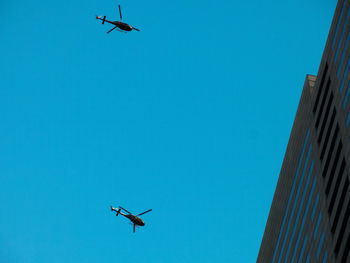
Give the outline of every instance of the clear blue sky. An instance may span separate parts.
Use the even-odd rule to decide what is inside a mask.
[[[0,189],[0,258],[3,263],[80,262],[167,262],[255,262],[304,81],[306,74],[317,74],[318,68],[336,4],[336,0],[238,1],[158,1],[82,1],[6,0],[0,2],[0,55],[1,59],[0,70]],[[152,212],[143,216],[147,225],[134,233],[126,218],[117,217],[110,212],[109,205],[121,205],[135,213],[152,208]],[[117,4],[122,6],[124,20],[142,31],[125,34],[117,32],[105,34],[112,26],[96,21],[95,14],[106,15],[108,19],[118,19]]]

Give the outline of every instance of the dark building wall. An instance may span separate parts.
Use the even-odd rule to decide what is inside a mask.
[[[318,262],[325,257],[329,263],[332,257],[329,252],[329,233],[327,229],[326,218],[324,215],[324,201],[320,187],[321,183],[320,178],[320,164],[318,158],[315,136],[310,126],[314,118],[312,112],[311,102],[315,84],[315,77],[308,75],[305,81],[304,87],[294,123],[281,170],[276,190],[270,212],[257,262],[308,262]]]
[[[350,147],[349,143],[350,137],[350,0],[340,0],[336,9],[317,77],[307,75],[281,170],[258,257],[257,262],[338,262],[343,263],[350,262],[350,183],[349,179]]]

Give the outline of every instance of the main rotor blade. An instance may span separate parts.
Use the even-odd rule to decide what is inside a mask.
[[[135,223],[133,226],[133,231],[135,234]]]
[[[119,6],[118,4],[120,16],[120,21],[122,21],[122,16],[120,4]]]
[[[112,31],[118,27],[116,25],[115,27],[108,31],[107,34],[111,32]]]
[[[151,209],[148,210],[137,215],[138,216],[142,215],[151,211],[153,210]]]
[[[132,214],[132,213],[120,206],[119,207],[119,208],[130,214]]]

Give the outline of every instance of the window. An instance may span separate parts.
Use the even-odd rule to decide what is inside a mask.
[[[325,251],[324,256],[322,262],[322,263],[326,263],[328,255],[327,251]]]
[[[330,109],[331,105],[333,101],[333,93],[331,92],[329,100],[327,106],[324,118],[322,122],[321,128],[319,134],[318,139],[318,143],[319,145],[321,141],[323,136],[326,123],[327,122]]]
[[[314,241],[317,237],[318,230],[322,217],[322,213],[320,212],[318,217],[316,225],[314,230],[313,237]]]
[[[316,176],[314,176],[313,182],[311,188],[310,194],[309,195],[306,199],[308,200],[304,214],[303,214],[301,223],[300,228],[298,232],[297,240],[295,244],[293,256],[291,262],[294,262],[294,259],[299,246],[300,241],[303,231],[305,223],[305,221],[307,217],[314,190],[315,190],[316,182]],[[304,201],[306,192],[307,192],[308,185],[306,185],[304,191],[304,192],[301,203],[299,209],[297,218],[294,224],[294,230],[298,223],[298,218],[300,214],[301,209],[303,205],[302,205]],[[305,248],[307,237],[307,235],[305,235],[304,242],[301,254],[302,255]],[[309,181],[310,175],[312,172],[312,166],[309,173],[308,179]],[[293,239],[294,234],[291,239],[291,241],[294,240]],[[292,242],[290,242],[289,247],[292,243]],[[299,262],[300,260],[300,256],[298,261]]]
[[[311,216],[312,221],[313,221],[315,213],[319,200],[319,194],[317,194],[314,206],[312,211]]]
[[[320,97],[320,96],[322,92],[323,87],[325,78],[328,70],[328,65],[326,62],[325,68],[323,72],[320,84],[318,91],[318,92],[314,106],[313,111],[314,115],[315,114],[317,109]]]
[[[349,125],[350,121],[350,109],[347,114],[346,125],[347,127]]]
[[[349,256],[350,244],[350,235],[349,233],[347,240],[344,251],[342,258],[341,263],[345,263],[347,262],[348,254]]]
[[[326,188],[325,192],[327,197],[328,197],[330,189],[332,185],[335,173],[335,170],[337,166],[339,159],[340,154],[342,149],[342,144],[341,140],[340,140],[338,145],[336,153],[333,164],[329,177],[326,187]]]
[[[280,243],[281,238],[286,221],[289,209],[292,199],[295,187],[296,187],[298,177],[304,155],[306,148],[308,140],[310,134],[310,130],[308,130],[305,137],[301,154],[299,158],[298,164],[295,176],[293,180],[292,188],[290,193],[287,205],[283,219],[281,227],[279,233],[277,241],[272,260],[272,262],[276,262],[275,261]]]
[[[348,77],[348,73],[350,66],[350,56],[348,56],[347,61],[346,67],[342,78],[341,84],[339,89],[340,93],[342,93],[344,86],[347,75]]]
[[[349,95],[350,95],[350,83],[349,81],[347,88],[346,94],[345,94],[343,103],[342,107],[343,105],[343,110],[345,110]]]
[[[323,159],[325,152],[326,149],[328,144],[330,134],[334,123],[336,112],[335,106],[334,108],[333,106],[333,111],[330,123],[329,124],[326,135],[325,140],[323,144],[321,153],[320,158],[322,162],[323,160]]]
[[[326,99],[328,95],[329,88],[331,83],[330,78],[328,78],[328,79],[324,95],[323,96],[322,103],[321,101],[320,109],[317,116],[315,127],[318,128],[321,116],[322,115],[325,102]]]
[[[319,259],[320,254],[321,250],[324,240],[325,236],[325,232],[323,231],[321,235],[320,239],[316,253],[317,260],[318,259]]]
[[[344,0],[343,5],[341,9],[341,13],[338,21],[337,24],[335,32],[332,43],[332,49],[334,49],[335,44],[337,35],[338,33],[342,18],[344,10],[344,6],[346,2],[346,0]]]
[[[305,238],[303,244],[302,249],[299,256],[298,263],[301,263],[302,261],[303,256],[307,242],[307,235],[306,233]],[[291,261],[294,262],[294,260]]]
[[[340,199],[338,207],[336,213],[331,229],[332,234],[334,234],[338,223],[341,211],[342,211],[345,198],[345,196],[348,190],[349,186],[349,182],[347,179],[346,181],[343,188]],[[343,225],[345,221],[346,223],[349,216],[348,214],[347,218],[347,220],[345,215],[343,223]],[[343,226],[342,224],[342,228],[341,231],[344,232],[345,228],[344,230],[343,227],[345,227],[345,225]],[[349,207],[347,210],[349,214]]]
[[[324,179],[328,171],[330,159],[331,159],[335,145],[335,142],[338,136],[339,131],[339,127],[337,124],[336,128],[335,133],[334,133],[330,147],[327,158],[322,174],[322,175]]]
[[[281,259],[281,255],[283,254],[284,248],[286,244],[287,238],[291,225],[297,203],[301,188],[302,184],[303,184],[306,167],[308,166],[308,161],[310,156],[311,150],[311,144],[310,146],[304,166],[303,170],[298,186],[296,194],[294,199],[294,203],[292,209],[289,222],[288,223],[286,231],[282,245],[281,252],[278,261],[280,263]],[[298,222],[298,218],[300,215],[300,207],[302,207],[302,204],[305,197],[304,194],[306,191],[309,180],[310,174],[312,171],[313,165],[313,161],[310,168],[309,177],[308,175],[307,180],[305,188],[303,192],[302,203],[300,204],[296,220],[296,222]],[[293,240],[294,237],[296,224],[294,224],[292,235],[292,236],[289,241]],[[291,243],[290,241],[287,251],[287,253],[285,259],[287,259],[289,255]]]
[[[349,201],[345,212],[342,224],[340,229],[338,238],[336,243],[335,250],[335,254],[338,255],[340,248],[344,235],[346,225],[347,225],[350,213],[350,201]],[[344,185],[343,192],[345,192],[346,193],[349,186],[349,181],[347,177]],[[335,229],[336,228],[336,224],[334,224],[333,228]],[[342,206],[344,201],[343,200],[342,204],[339,204],[339,206]],[[349,239],[348,241],[350,242]]]
[[[338,194],[341,180],[343,175],[346,163],[344,158],[343,157],[342,162],[337,178],[336,182],[335,187],[332,194],[331,199],[328,210],[328,214],[331,216],[333,209],[337,194]],[[344,199],[344,197],[343,196],[340,200]]]
[[[349,21],[350,15],[350,10],[348,9],[347,15],[344,22],[344,25],[343,25],[340,37],[336,51],[336,53],[334,59],[334,63],[336,63],[337,57],[339,53],[341,45],[342,45],[343,40],[346,28],[347,28],[347,25]],[[345,53],[346,49],[346,47],[344,47],[343,51],[343,55]],[[343,10],[342,11],[343,13]]]
[[[310,261],[310,254],[308,254],[306,259],[306,263],[309,263]]]

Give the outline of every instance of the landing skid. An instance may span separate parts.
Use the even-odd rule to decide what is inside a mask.
[[[127,33],[127,31],[119,30],[121,29],[115,29],[118,31],[123,33]]]
[[[114,27],[107,32],[107,34],[108,34],[114,30],[116,30],[123,33],[127,33],[127,31],[121,30],[116,27],[118,26],[116,26]]]

